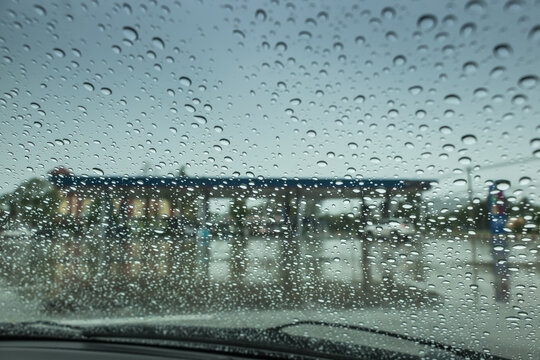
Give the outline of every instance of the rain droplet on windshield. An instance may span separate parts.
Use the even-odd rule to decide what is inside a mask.
[[[255,13],[255,18],[260,21],[265,21],[267,19],[267,15],[265,11],[262,9],[257,9]]]
[[[512,49],[510,45],[508,44],[500,44],[496,46],[495,46],[493,50],[495,57],[500,58],[505,58],[509,57],[512,53]]]
[[[34,9],[37,15],[38,14],[40,16],[45,16],[47,13],[46,9],[43,7],[39,5],[34,5]]]
[[[88,82],[84,82],[83,85],[85,89],[89,91],[93,91],[94,90],[94,86],[90,83]]]
[[[124,38],[131,42],[133,42],[137,40],[138,39],[138,35],[137,31],[133,28],[128,26],[124,26],[126,27],[123,27],[123,32]]]
[[[538,81],[538,77],[534,75],[528,75],[519,79],[518,84],[521,87],[525,89],[532,89],[536,86]]]
[[[152,40],[152,45],[156,48],[160,50],[163,50],[165,48],[165,44],[163,40],[162,39],[158,37],[154,37]]]
[[[191,86],[192,82],[190,78],[186,77],[180,77],[179,80],[181,85],[184,86],[188,87]]]
[[[430,14],[425,14],[420,17],[417,22],[417,26],[423,31],[427,31],[431,30],[436,27],[437,23],[437,19],[434,15]]]
[[[464,135],[461,139],[462,142],[466,145],[472,145],[476,143],[477,141],[477,140],[476,136],[469,134],[468,135]]]
[[[533,40],[534,41],[540,41],[540,25],[535,25],[530,31],[528,35],[529,39]]]
[[[103,176],[104,175],[104,171],[100,168],[94,167],[96,168],[92,168],[92,171],[96,174],[100,176]]]

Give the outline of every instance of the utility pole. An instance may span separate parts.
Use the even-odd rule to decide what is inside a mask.
[[[472,281],[475,304],[478,305],[478,300],[479,296],[478,285],[477,260],[477,251],[476,236],[470,236],[472,251]],[[471,173],[471,167],[469,166],[465,168],[466,173],[467,187],[468,203],[469,221],[468,228],[473,228],[474,221],[473,200],[473,195]]]

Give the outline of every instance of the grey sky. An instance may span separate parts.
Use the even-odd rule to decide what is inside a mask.
[[[427,1],[401,2],[266,2],[170,1],[135,2],[93,1],[75,2],[1,1],[0,6],[0,106],[1,160],[0,193],[8,191],[28,177],[42,175],[57,165],[67,166],[79,174],[132,174],[139,173],[144,161],[152,163],[159,174],[174,172],[182,163],[189,163],[188,174],[212,176],[345,176],[419,178],[445,178],[443,189],[463,196],[464,187],[453,180],[465,177],[454,171],[468,165],[481,165],[530,157],[540,146],[539,86],[533,81],[519,83],[523,77],[538,76],[540,49],[539,7],[532,2],[449,2]],[[486,179],[499,178],[509,179],[515,189],[538,198],[539,161],[476,172],[475,188],[483,194]]]

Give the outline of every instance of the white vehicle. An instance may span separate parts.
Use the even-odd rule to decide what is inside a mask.
[[[365,231],[368,237],[376,239],[381,238],[397,240],[404,241],[411,241],[415,231],[414,225],[408,222],[403,219],[383,219],[377,224],[373,224],[365,226]]]

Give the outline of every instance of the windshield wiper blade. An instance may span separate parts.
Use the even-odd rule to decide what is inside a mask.
[[[83,327],[46,320],[34,320],[36,321],[14,322],[6,322],[0,323],[0,337],[9,337],[14,336],[18,337],[22,336],[39,337],[44,337],[46,338],[59,336],[62,337],[74,337],[79,338],[83,337]]]
[[[59,323],[54,321],[46,320],[34,320],[36,321],[31,321],[12,323],[17,326],[30,327],[40,326],[44,327],[51,328],[66,330],[71,330],[79,332],[83,331],[84,329],[83,327],[69,324]]]
[[[82,332],[86,340],[96,341],[137,343],[141,343],[160,346],[168,346],[181,349],[220,353],[229,355],[248,356],[252,358],[272,358],[325,359],[327,354],[315,353],[310,350],[308,346],[303,347],[291,346],[288,340],[291,336],[282,332],[269,332],[262,328],[236,328],[197,326],[173,325],[131,324],[126,326],[120,325],[90,327]],[[302,338],[299,344],[308,341]],[[345,359],[352,359],[349,357],[337,357]]]
[[[283,332],[283,330],[287,328],[305,325],[321,326],[334,328],[338,328],[365,332],[377,334],[395,338],[415,343],[421,345],[425,345],[435,349],[450,352],[458,356],[468,358],[472,360],[477,359],[482,360],[482,359],[505,360],[505,359],[494,355],[482,353],[472,350],[462,348],[446,344],[433,340],[415,337],[398,333],[362,326],[349,324],[312,320],[301,320],[268,328],[265,330],[277,332]]]

